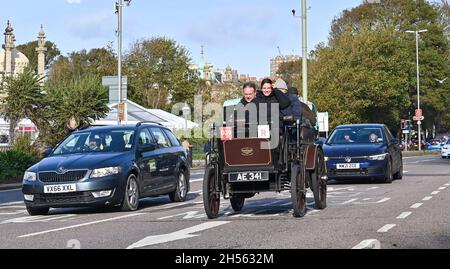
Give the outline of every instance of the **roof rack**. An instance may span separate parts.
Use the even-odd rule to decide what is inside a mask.
[[[144,124],[155,124],[161,126],[163,126],[161,123],[153,121],[143,121],[141,122],[140,122],[136,124],[136,128],[139,127]]]

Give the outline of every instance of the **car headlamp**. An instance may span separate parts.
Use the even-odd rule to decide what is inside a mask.
[[[121,171],[121,167],[107,167],[109,168],[105,168],[97,169],[93,170],[90,177],[93,178],[99,178],[114,175],[119,174]]]
[[[388,154],[387,153],[383,154],[370,156],[367,158],[370,160],[376,160],[380,161],[385,159]]]
[[[37,177],[37,174],[34,172],[27,172],[29,171],[25,172],[23,179],[23,181],[36,181]]]

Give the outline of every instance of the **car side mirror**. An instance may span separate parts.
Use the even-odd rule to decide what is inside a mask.
[[[53,151],[53,148],[46,148],[42,153],[43,157],[45,158],[49,156],[50,156]]]
[[[315,142],[316,146],[317,145],[323,146],[324,145],[324,141],[319,139],[318,138]]]
[[[138,151],[142,153],[145,152],[149,152],[155,150],[157,147],[157,145],[152,143],[149,144],[141,145],[138,147]]]

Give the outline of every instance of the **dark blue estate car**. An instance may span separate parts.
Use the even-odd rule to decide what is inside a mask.
[[[39,215],[48,213],[50,207],[56,208],[64,207],[119,206],[125,211],[133,211],[138,209],[140,198],[151,196],[168,195],[173,202],[185,201],[189,188],[189,179],[190,173],[187,161],[187,153],[178,140],[170,130],[157,124],[141,123],[133,126],[95,127],[75,132],[70,135],[53,150],[47,151],[48,157],[26,171],[23,182],[23,193],[26,206],[30,215]]]
[[[389,130],[385,125],[379,124],[360,124],[358,125],[343,125],[336,128],[324,145],[324,149],[325,159],[327,163],[328,177],[334,180],[367,178],[371,179],[382,180],[387,183],[391,183],[393,179],[401,179],[403,176],[403,170],[402,153],[399,146],[399,140],[394,138]]]

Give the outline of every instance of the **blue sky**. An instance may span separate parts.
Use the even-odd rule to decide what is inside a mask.
[[[225,1],[207,0],[133,0],[131,6],[124,9],[124,51],[134,40],[159,36],[165,36],[173,39],[190,51],[192,60],[196,63],[200,56],[200,47],[204,44],[207,61],[213,63],[215,68],[224,68],[229,64],[240,73],[258,77],[269,76],[269,59],[278,54],[277,46],[279,46],[283,54],[300,54],[301,46],[300,20],[292,18],[291,10],[296,9],[300,14],[301,0],[229,0]],[[41,0],[37,1],[21,0],[3,1],[0,11],[0,27],[2,31],[6,26],[6,21],[10,18],[19,44],[34,40],[42,23],[49,40],[54,41],[64,54],[77,50],[104,47],[110,41],[116,41],[115,31],[117,24],[117,19],[114,13],[114,0]],[[309,42],[309,51],[320,42],[326,42],[332,20],[345,9],[354,7],[360,4],[363,0],[309,0],[307,5],[311,7],[308,14]]]

